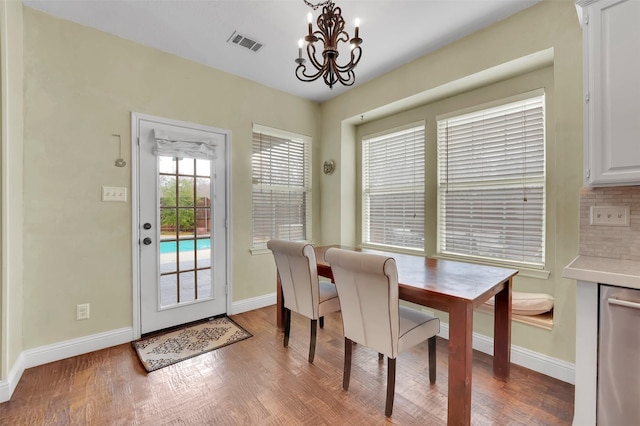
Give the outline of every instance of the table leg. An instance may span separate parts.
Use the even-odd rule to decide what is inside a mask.
[[[505,288],[495,295],[494,340],[494,357],[493,364],[494,376],[502,380],[508,380],[510,373],[511,324],[512,293],[511,290],[512,283],[510,278],[505,284]]]
[[[276,324],[278,329],[283,329],[284,307],[284,299],[283,295],[281,282],[279,274],[277,274],[276,302]]]
[[[449,353],[448,386],[448,416],[447,425],[470,425],[471,413],[472,356],[473,308],[472,304],[460,302],[451,307],[449,311]]]

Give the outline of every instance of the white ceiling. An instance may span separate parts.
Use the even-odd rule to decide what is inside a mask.
[[[321,79],[313,82],[300,82],[294,74],[298,40],[307,32],[306,14],[311,10],[302,0],[61,0],[23,0],[23,5],[91,27],[237,75],[294,95],[317,101],[324,101],[350,89],[339,84],[330,89]],[[360,19],[360,36],[363,40],[361,61],[355,69],[356,81],[354,87],[438,48],[531,6],[541,0],[333,0],[342,9],[347,31],[352,38],[355,17]],[[263,44],[258,53],[227,42],[234,31]]]

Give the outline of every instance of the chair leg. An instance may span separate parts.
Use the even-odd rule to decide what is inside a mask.
[[[379,361],[384,359],[384,355],[382,353],[378,353],[378,359]]]
[[[291,315],[291,310],[286,308],[284,310],[284,340],[283,344],[286,348],[288,345],[290,333]]]
[[[429,368],[429,379],[431,384],[434,384],[436,381],[436,337],[434,336],[428,339],[428,346]]]
[[[309,363],[313,363],[315,354],[316,343],[317,331],[317,320],[311,320],[311,334],[309,352],[309,357],[308,359]]]
[[[319,326],[321,329],[324,328],[324,317],[320,317],[319,320]]]
[[[353,342],[349,339],[345,337],[345,352],[344,359],[343,382],[343,389],[348,390],[350,379],[351,366],[352,356],[352,344]]]
[[[390,417],[392,414],[394,399],[395,387],[396,365],[396,359],[388,358],[388,363],[387,386],[387,394],[385,412],[385,416]]]

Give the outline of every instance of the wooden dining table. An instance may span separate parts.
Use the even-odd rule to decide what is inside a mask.
[[[508,381],[510,373],[511,329],[512,279],[519,271],[505,268],[440,259],[426,258],[422,256],[385,252],[368,249],[357,249],[338,245],[315,247],[318,275],[334,280],[330,265],[326,262],[324,254],[329,247],[333,247],[384,255],[394,258],[397,264],[400,299],[448,313],[449,317],[448,356],[448,404],[447,425],[471,425],[472,358],[473,310],[495,295],[494,322],[494,343],[493,366],[494,376],[501,380]],[[284,307],[281,285],[278,278],[277,289],[277,326],[282,329]]]

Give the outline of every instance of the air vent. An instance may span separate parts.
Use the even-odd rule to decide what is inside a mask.
[[[227,42],[235,44],[241,46],[250,50],[254,52],[258,52],[263,46],[263,44],[249,38],[238,33],[234,31],[227,41]]]

